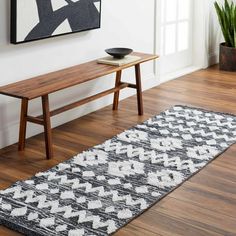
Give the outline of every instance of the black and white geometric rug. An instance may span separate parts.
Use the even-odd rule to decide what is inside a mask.
[[[89,235],[107,235],[115,232],[174,189],[224,151],[231,145],[236,142],[236,116],[181,106],[176,106],[159,115],[116,136],[100,145],[96,146],[57,166],[45,172],[39,173],[29,180],[17,182],[9,188],[0,192],[0,223],[24,234],[38,236],[45,235],[49,236],[60,235],[76,236]]]

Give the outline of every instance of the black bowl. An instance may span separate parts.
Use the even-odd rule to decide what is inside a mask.
[[[133,50],[128,48],[112,48],[111,49],[107,49],[104,51],[115,58],[120,59],[121,59],[133,52]]]

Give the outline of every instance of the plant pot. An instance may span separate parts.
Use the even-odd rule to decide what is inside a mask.
[[[226,44],[225,43],[221,43],[220,46],[220,60],[219,64],[220,66],[220,70],[229,71],[236,71],[236,48],[226,46]]]

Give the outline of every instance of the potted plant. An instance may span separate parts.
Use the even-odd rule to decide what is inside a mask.
[[[236,3],[232,1],[231,2],[230,4],[228,0],[225,0],[224,5],[220,6],[216,1],[215,3],[215,7],[218,17],[221,28],[225,41],[225,42],[220,44],[220,68],[221,70],[232,71],[236,71]]]

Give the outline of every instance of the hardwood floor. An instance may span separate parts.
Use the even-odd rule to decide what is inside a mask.
[[[137,114],[136,97],[132,97],[120,103],[118,111],[112,111],[112,106],[110,106],[61,126],[53,130],[53,137],[55,156],[54,160],[45,160],[44,140],[42,134],[27,140],[25,152],[18,152],[16,144],[0,150],[0,189],[5,188],[17,180],[28,178],[37,172],[45,170],[61,162],[86,149],[102,142],[130,127],[147,119],[151,116],[157,114],[173,105],[180,104],[194,106],[216,111],[232,113],[236,114],[236,73],[220,72],[216,66],[193,73],[144,92],[144,115],[140,117]],[[185,235],[190,236],[203,236],[236,235],[236,144],[193,177],[154,206],[114,235],[119,236],[141,235],[150,236],[156,235],[169,236]],[[0,226],[0,235],[7,236],[15,236],[19,234]]]

